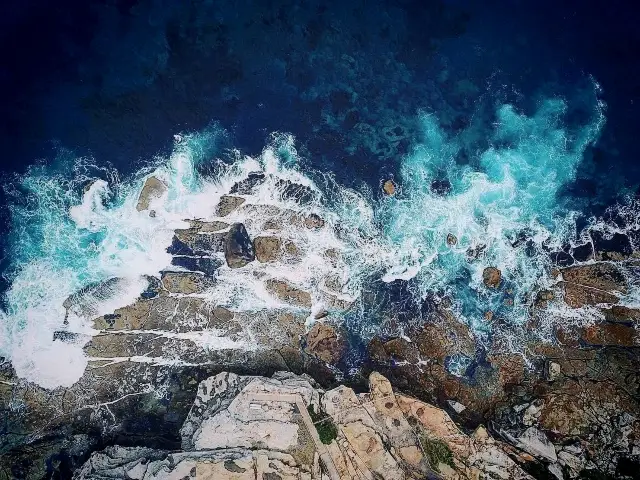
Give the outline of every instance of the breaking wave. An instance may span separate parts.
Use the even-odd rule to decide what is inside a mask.
[[[322,291],[327,278],[339,276],[340,298],[355,305],[341,316],[351,332],[365,339],[389,327],[375,300],[377,286],[403,284],[404,292],[419,303],[428,298],[449,299],[457,316],[486,341],[495,329],[487,314],[504,320],[515,337],[528,319],[533,294],[556,283],[551,273],[557,262],[551,253],[586,243],[589,232],[599,231],[606,237],[639,227],[634,204],[618,209],[619,224],[584,218],[589,228],[578,231],[579,214],[560,198],[561,189],[572,181],[586,150],[597,138],[604,121],[604,108],[595,90],[592,111],[581,125],[569,125],[566,119],[568,106],[563,99],[544,99],[533,114],[527,116],[511,105],[498,106],[490,134],[470,128],[456,135],[447,134],[432,113],[419,116],[422,134],[412,151],[402,160],[392,196],[363,187],[357,190],[342,187],[334,174],[306,169],[290,135],[274,134],[260,156],[252,157],[219,148],[226,133],[216,126],[197,134],[177,136],[173,152],[168,159],[158,158],[131,179],[120,179],[115,171],[95,169],[87,159],[74,160],[73,177],[54,174],[45,166],[34,167],[9,188],[13,198],[9,256],[12,262],[1,327],[0,353],[10,359],[19,375],[49,388],[75,383],[88,363],[81,346],[53,340],[53,332],[66,322],[70,330],[91,334],[89,319],[132,303],[147,287],[146,277],[172,267],[168,248],[176,228],[188,228],[187,219],[213,220],[221,196],[259,172],[264,180],[244,193],[243,220],[252,239],[266,230],[263,206],[277,207],[280,212],[316,213],[327,222],[318,230],[299,229],[282,217],[280,235],[297,246],[302,260],[273,264],[253,263],[236,271],[220,265],[213,286],[204,294],[210,303],[239,311],[254,312],[283,305],[269,295],[260,279],[267,274],[312,292],[315,311],[323,305]],[[152,201],[153,216],[135,207],[145,179],[152,174],[167,184],[167,194]],[[88,304],[68,311],[64,301],[78,290],[119,277],[105,295],[92,295]],[[486,266],[499,268],[505,287],[493,290],[483,287],[482,274]],[[589,311],[557,311],[567,321],[589,321]],[[327,251],[339,251],[335,262],[327,262]],[[240,214],[234,211],[223,221],[232,223]],[[638,295],[631,292],[625,302],[638,302]],[[509,339],[510,348],[517,348],[517,339]],[[548,339],[550,329],[538,333]],[[470,152],[470,145],[483,145]],[[373,290],[373,297],[362,294]]]

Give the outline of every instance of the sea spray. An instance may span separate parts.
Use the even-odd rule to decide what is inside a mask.
[[[554,286],[552,250],[584,240],[575,225],[579,215],[557,198],[561,188],[571,182],[587,147],[596,139],[604,118],[602,103],[595,102],[592,114],[585,125],[565,125],[567,105],[561,99],[544,100],[534,114],[527,116],[508,105],[498,107],[492,129],[467,163],[458,161],[459,152],[470,144],[467,131],[453,137],[440,127],[435,115],[421,114],[423,133],[412,152],[401,161],[396,195],[384,196],[364,187],[357,190],[344,188],[332,173],[312,171],[304,166],[291,135],[274,134],[261,154],[253,157],[219,147],[225,135],[217,126],[202,133],[178,136],[173,153],[166,160],[159,159],[130,179],[121,180],[115,175],[88,184],[86,175],[69,179],[34,168],[21,179],[22,200],[12,207],[11,257],[11,287],[7,293],[0,352],[12,360],[18,374],[43,386],[69,385],[78,380],[87,363],[80,340],[76,345],[53,341],[53,332],[63,326],[66,318],[70,330],[91,335],[91,317],[133,303],[148,285],[144,275],[157,275],[164,269],[176,270],[167,251],[176,228],[188,228],[188,219],[244,223],[250,237],[275,234],[296,248],[287,262],[264,263],[254,262],[238,270],[227,267],[221,254],[214,282],[201,296],[210,304],[258,316],[273,308],[297,309],[270,294],[261,278],[274,278],[311,293],[314,313],[325,307],[327,279],[338,278],[340,300],[353,307],[333,314],[364,342],[375,334],[403,334],[403,322],[387,322],[390,307],[420,314],[423,302],[448,297],[456,314],[486,341],[499,337],[505,349],[518,351],[536,290]],[[554,305],[540,328],[540,336],[549,340],[554,321],[588,322],[598,313],[588,309],[571,310]],[[106,295],[94,296],[79,309],[65,309],[65,300],[83,288],[112,279],[124,279]],[[136,206],[145,178],[152,175],[168,186],[163,196],[152,200],[149,211],[137,211]],[[215,211],[221,197],[244,181],[243,204],[222,219]],[[502,271],[502,288],[490,289],[483,285],[482,272],[489,265]],[[325,221],[313,228],[302,228],[299,221],[313,213]],[[209,348],[222,348],[231,344],[209,331]],[[459,371],[470,359],[453,360],[451,368]],[[629,205],[620,213],[632,219],[636,208]],[[233,343],[234,348],[257,348],[250,343]],[[603,229],[601,221],[592,221],[590,227]],[[488,319],[500,319],[501,331]]]

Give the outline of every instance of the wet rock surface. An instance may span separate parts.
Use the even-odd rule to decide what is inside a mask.
[[[215,213],[220,217],[224,217],[228,215],[234,211],[244,203],[245,203],[245,199],[241,197],[225,195],[221,197]]]
[[[640,460],[639,430],[640,402],[637,371],[640,366],[640,351],[637,330],[638,311],[619,304],[628,288],[629,264],[594,263],[563,269],[555,292],[543,289],[535,297],[536,309],[543,315],[562,305],[566,308],[597,307],[600,313],[590,325],[575,327],[568,323],[557,330],[557,342],[542,342],[533,335],[522,334],[533,355],[528,358],[503,352],[496,341],[490,350],[481,346],[468,329],[443,307],[438,307],[424,324],[405,337],[391,338],[374,338],[368,346],[373,366],[387,376],[395,387],[445,408],[457,422],[472,430],[482,424],[513,449],[507,453],[536,478],[636,478]],[[577,288],[567,290],[569,284]]]
[[[224,239],[224,252],[227,265],[232,268],[240,268],[255,260],[254,248],[250,238],[243,224],[237,223],[231,226]]]
[[[153,176],[147,178],[144,184],[137,203],[136,208],[139,211],[148,210],[153,201],[162,197],[167,191],[167,186],[163,181]]]
[[[306,336],[306,346],[304,351],[327,363],[336,364],[345,352],[347,346],[345,340],[335,328],[325,323],[316,322]]]
[[[265,282],[266,290],[280,300],[287,303],[302,307],[310,308],[312,304],[311,295],[307,292],[299,289],[291,285],[284,281],[276,279],[270,279]]]
[[[487,287],[492,288],[499,288],[501,281],[501,271],[494,267],[488,267],[484,269],[482,277],[483,277],[483,282]]]
[[[88,285],[64,301],[67,319],[86,318],[87,330],[74,331],[66,320],[54,334],[55,341],[78,347],[86,357],[87,367],[79,381],[71,387],[47,390],[19,379],[9,363],[0,363],[0,479],[67,478],[84,463],[76,478],[155,478],[161,470],[176,478],[328,478],[320,451],[330,455],[340,478],[407,478],[576,478],[608,474],[605,478],[631,478],[640,468],[640,360],[639,311],[626,301],[639,266],[633,254],[595,253],[587,263],[558,268],[555,282],[530,293],[530,323],[522,327],[519,348],[528,355],[511,353],[509,338],[499,337],[500,326],[508,321],[498,307],[483,313],[496,332],[490,342],[479,338],[458,318],[452,299],[429,296],[423,303],[411,301],[408,282],[396,280],[358,298],[349,297],[349,270],[342,270],[346,253],[332,248],[321,249],[321,262],[333,268],[310,281],[287,275],[289,268],[309,259],[309,241],[337,227],[317,214],[254,204],[230,195],[228,216],[236,223],[198,219],[184,220],[167,247],[170,264],[159,273],[142,277],[147,288],[131,304],[100,315],[96,306],[125,292],[138,280],[114,278]],[[318,435],[331,437],[322,451],[306,429],[299,407],[265,399],[268,409],[254,407],[242,392],[300,394],[321,425],[325,415],[336,428],[318,429]],[[349,331],[349,312],[368,300],[375,304],[381,331],[363,345]],[[252,284],[270,307],[236,311],[229,300],[236,281]],[[492,295],[502,304],[508,300],[510,282],[493,266],[483,273],[484,295]],[[543,322],[550,316],[562,315],[550,341],[534,336]],[[235,185],[235,195],[248,195],[264,181],[257,175]],[[292,184],[281,184],[284,193],[308,197],[315,192]],[[486,253],[482,244],[469,251],[468,262],[484,261]],[[346,385],[324,392],[311,377],[326,387],[335,387],[337,377]],[[454,249],[460,241],[452,235],[442,240]],[[225,295],[209,296],[216,287]]]

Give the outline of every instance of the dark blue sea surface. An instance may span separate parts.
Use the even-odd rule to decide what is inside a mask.
[[[435,245],[445,231],[431,232],[430,227],[455,228],[452,208],[465,218],[470,238],[493,221],[504,227],[514,249],[534,235],[523,227],[534,222],[551,231],[568,210],[581,212],[578,229],[616,203],[630,203],[640,192],[640,144],[637,133],[640,114],[640,34],[637,11],[632,2],[465,0],[259,1],[25,0],[6,4],[0,20],[0,141],[3,190],[0,199],[3,233],[0,237],[4,291],[26,264],[45,256],[78,260],[69,269],[88,269],[76,249],[102,243],[101,233],[87,232],[75,237],[80,245],[51,245],[52,201],[67,207],[81,202],[76,180],[98,177],[111,182],[138,176],[157,163],[156,156],[168,156],[174,146],[174,135],[215,131],[215,146],[202,151],[196,167],[206,174],[213,158],[232,148],[254,156],[273,141],[273,131],[292,134],[302,171],[333,174],[336,184],[363,192],[379,192],[382,179],[397,179],[405,203],[375,206],[375,219],[389,245],[443,258],[421,282],[433,289],[464,288],[471,280],[464,258],[449,257]],[[531,277],[518,288],[529,289],[544,266],[531,262],[517,267]],[[477,306],[465,304],[462,312],[471,318],[488,305],[505,302],[496,296]],[[404,278],[415,267],[399,261],[386,278]],[[502,259],[502,242],[488,253]],[[59,238],[68,235],[61,211]]]

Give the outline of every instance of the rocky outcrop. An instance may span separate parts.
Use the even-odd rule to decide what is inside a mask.
[[[171,452],[142,447],[132,448],[113,446],[95,454],[74,474],[74,479],[129,478],[147,479],[192,477],[207,479],[267,479],[354,480],[364,478],[378,478],[404,480],[431,478],[455,479],[490,478],[531,479],[511,457],[507,446],[492,438],[483,428],[470,437],[462,433],[442,410],[409,397],[395,394],[388,380],[374,372],[369,379],[370,393],[356,395],[353,390],[344,386],[325,392],[308,377],[279,371],[272,378],[248,377],[223,372],[199,383],[195,401],[181,429],[181,450]]]
[[[159,179],[153,176],[151,176],[146,179],[138,200],[136,207],[137,211],[143,211],[148,209],[153,201],[163,196],[167,191],[167,187],[165,183]]]
[[[621,268],[613,263],[603,262],[566,268],[561,270],[564,286],[564,300],[570,306],[576,308],[587,305],[608,304],[617,303],[619,296],[627,291],[626,279]]]
[[[282,254],[282,242],[278,237],[270,236],[259,236],[254,239],[254,247],[256,258],[259,262],[264,263],[272,262],[278,260]]]
[[[216,209],[216,214],[220,217],[224,217],[228,215],[240,207],[244,202],[245,204],[245,199],[241,197],[227,195],[223,195],[220,199],[219,203]]]
[[[227,265],[232,268],[240,268],[255,260],[254,248],[250,238],[243,224],[237,223],[231,226],[225,237],[224,244],[224,252]]]
[[[204,274],[197,272],[180,272],[164,271],[161,276],[162,287],[169,293],[190,295],[204,292],[208,286],[207,280]]]
[[[330,325],[320,322],[316,322],[306,336],[306,342],[305,351],[310,354],[329,364],[337,364],[344,353],[347,345],[343,337],[337,332],[335,328]]]
[[[311,309],[312,303],[311,295],[305,291],[297,288],[284,281],[276,279],[269,279],[265,281],[265,286],[268,292],[283,302],[297,306]]]
[[[640,344],[636,327],[638,314],[635,309],[617,304],[626,292],[630,265],[624,264],[600,264],[596,263],[563,269],[557,291],[545,290],[536,294],[532,321],[566,308],[586,306],[603,314],[585,325],[558,324],[557,343],[540,342],[538,338],[523,331],[518,340],[524,342],[531,356],[527,358],[503,351],[506,345],[495,340],[488,350],[477,345],[469,331],[440,305],[428,316],[425,324],[412,330],[404,337],[373,339],[369,346],[372,365],[390,378],[394,386],[447,409],[457,421],[472,429],[483,423],[513,449],[508,454],[537,476],[546,474],[550,478],[577,478],[581,475],[608,475],[612,478],[630,478],[640,463],[640,445],[637,434],[640,430],[640,400],[637,394],[637,371],[640,364]],[[588,295],[591,290],[610,295],[605,306]],[[575,285],[578,296],[567,296],[567,285]]]

